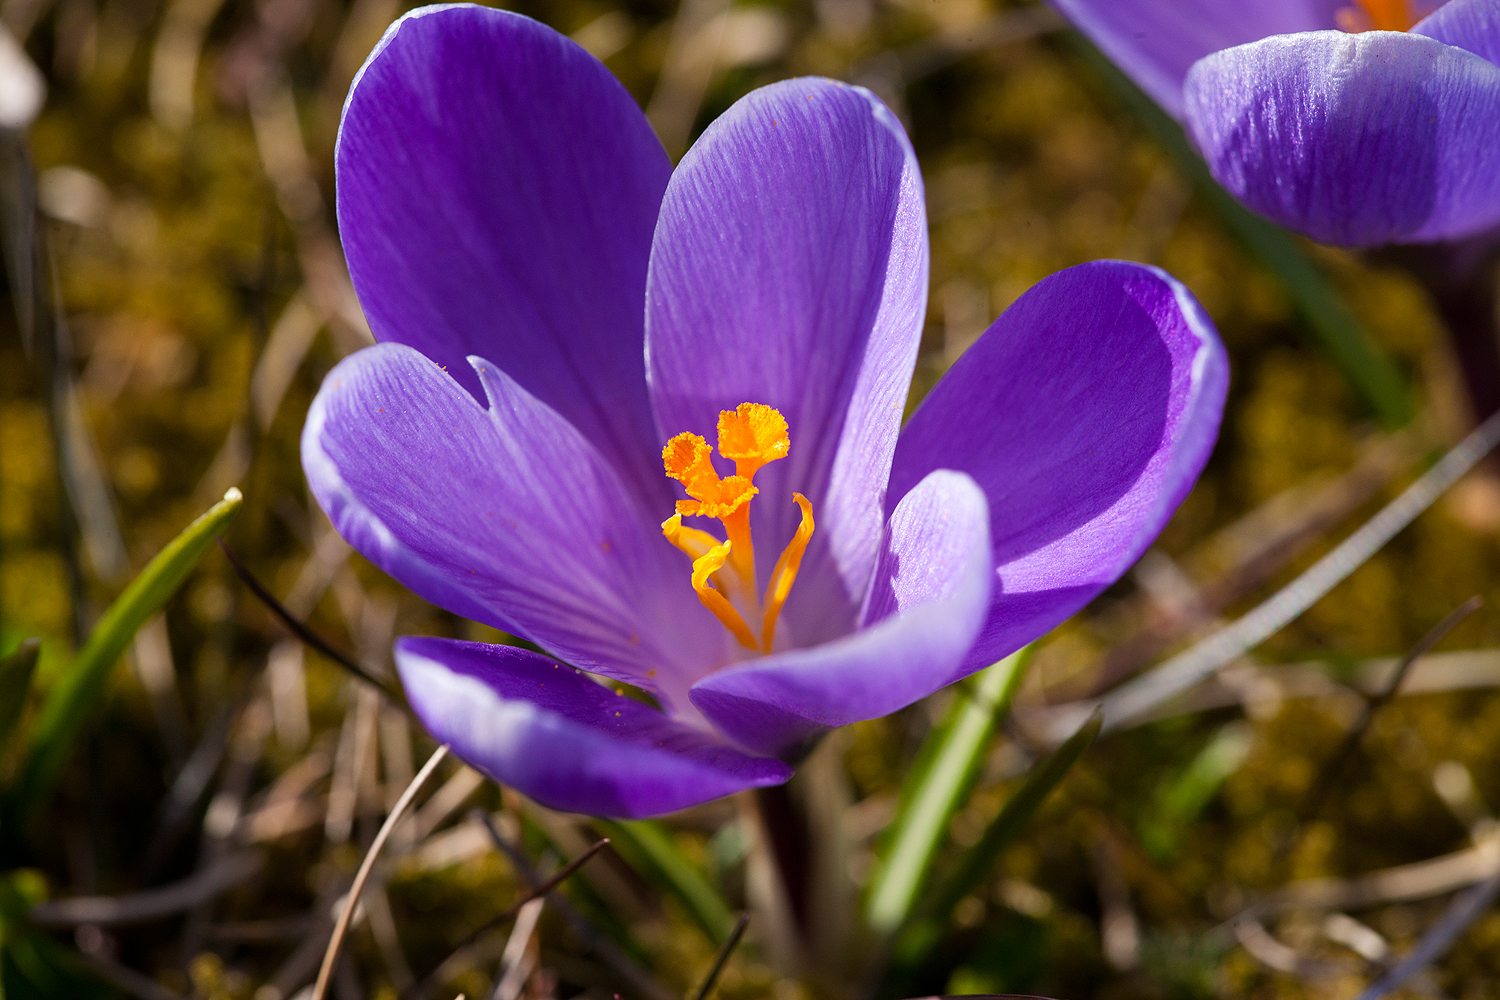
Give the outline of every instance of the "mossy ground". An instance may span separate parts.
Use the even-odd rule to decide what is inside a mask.
[[[310,181],[333,204],[331,152],[339,105],[353,69],[398,8],[367,0],[229,0],[207,23],[189,125],[174,129],[153,113],[150,80],[169,19],[193,0],[58,0],[31,29],[27,48],[49,77],[50,99],[30,135],[80,402],[131,569],[139,566],[233,481],[248,499],[228,542],[277,595],[294,590],[325,527],[303,484],[296,441],[319,380],[348,347],[321,318],[273,413],[257,412],[251,384],[275,329],[318,292],[307,269],[317,229],[289,215],[251,116],[251,90],[279,73],[291,87]],[[720,65],[702,96],[693,132],[755,85],[808,72],[881,83],[909,128],[925,174],[933,248],[930,306],[912,401],[1028,286],[1058,269],[1100,257],[1125,257],[1163,266],[1186,282],[1216,321],[1232,355],[1232,385],[1222,436],[1208,470],[1158,544],[1189,578],[1205,581],[1234,567],[1236,549],[1204,543],[1251,513],[1340,476],[1383,434],[1335,365],[1312,344],[1279,282],[1247,253],[1106,87],[1051,33],[964,52],[962,40],[993,18],[1030,9],[982,0],[809,0],[757,6],[775,36],[746,64]],[[1348,698],[1294,698],[1179,717],[1108,737],[1086,757],[989,881],[974,888],[921,987],[928,992],[1026,991],[1067,998],[1352,997],[1375,973],[1322,932],[1323,913],[1291,913],[1268,928],[1304,956],[1345,963],[1337,977],[1317,980],[1269,968],[1228,937],[1222,922],[1255,896],[1299,878],[1354,875],[1464,849],[1470,823],[1434,790],[1434,769],[1455,761],[1471,776],[1477,809],[1500,803],[1500,696],[1483,689],[1400,697],[1383,709],[1324,802],[1306,800],[1351,720]],[[124,893],[187,875],[199,860],[208,794],[165,850],[161,805],[189,750],[228,717],[231,752],[217,779],[253,796],[317,750],[337,760],[359,700],[341,672],[315,655],[306,657],[307,733],[279,715],[257,738],[244,707],[267,698],[266,660],[284,633],[213,554],[166,612],[185,743],[171,744],[137,672],[123,667],[55,801],[28,820],[23,857],[59,893]],[[379,734],[343,825],[325,817],[272,842],[265,874],[194,915],[110,934],[109,953],[177,991],[216,999],[260,996],[298,940],[295,921],[355,867],[403,773],[397,741],[419,762],[432,745],[398,716],[374,714]],[[1488,468],[1465,482],[1307,613],[1254,652],[1265,665],[1320,659],[1342,665],[1399,653],[1472,594],[1487,602],[1439,648],[1500,650],[1500,482]],[[26,634],[47,638],[41,685],[56,677],[79,616],[93,617],[119,588],[77,542],[61,489],[43,383],[6,307],[0,320],[0,623],[7,646]],[[1456,440],[1466,421],[1451,353],[1420,285],[1398,268],[1343,252],[1308,247],[1369,333],[1412,384],[1430,444]],[[420,976],[515,895],[517,878],[497,853],[480,851],[452,866],[398,865],[385,888],[405,963]],[[715,952],[685,913],[636,873],[603,861],[610,877],[576,884],[577,903],[674,991],[691,990]],[[495,636],[422,603],[354,556],[308,612],[316,629],[378,664],[396,633]],[[843,733],[833,756],[863,825],[844,877],[849,898],[870,869],[869,836],[939,708],[923,704]],[[540,0],[515,6],[565,32],[591,31],[625,85],[646,104],[672,41],[673,3]],[[1022,703],[1086,681],[1097,658],[1144,627],[1153,604],[1130,577],[1054,635],[1039,656]],[[718,986],[723,998],[853,996],[860,960],[779,972],[769,930],[755,925]],[[739,813],[729,807],[696,811],[671,825],[734,905],[747,899]],[[1434,967],[1431,982],[1456,999],[1500,994],[1500,913],[1489,912]],[[1217,735],[1248,725],[1243,761],[1187,815],[1162,815],[1170,790]],[[611,991],[562,922],[549,912],[540,927],[541,963],[569,990]],[[1413,466],[1226,609],[1231,617],[1290,580],[1412,477]],[[1103,864],[1123,886],[1139,932],[1132,968],[1112,966],[1101,938]],[[1401,954],[1443,910],[1442,896],[1354,912]],[[971,842],[1016,785],[999,747],[988,780],[953,821],[953,844]],[[363,997],[394,997],[390,955],[366,924],[351,939]],[[956,47],[902,86],[889,73],[943,37]],[[485,996],[497,954],[446,985]],[[498,810],[516,803],[485,785],[464,804]],[[254,938],[247,921],[280,922],[281,936]],[[525,827],[534,850],[546,847],[540,827]],[[235,779],[235,745],[252,749]]]

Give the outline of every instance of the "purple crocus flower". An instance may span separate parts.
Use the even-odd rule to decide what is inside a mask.
[[[819,78],[788,81],[750,93],[711,126],[674,171],[636,103],[599,62],[556,32],[516,14],[467,5],[422,8],[393,24],[352,87],[337,144],[338,217],[353,279],[379,343],[344,360],[327,376],[302,433],[303,466],[318,502],[354,547],[414,592],[458,614],[523,637],[548,651],[430,638],[400,639],[395,658],[412,706],[433,734],[486,774],[558,809],[627,817],[654,815],[791,776],[791,764],[828,728],[890,713],[1012,652],[1078,610],[1141,555],[1197,477],[1216,437],[1228,377],[1222,345],[1190,293],[1161,270],[1106,261],[1062,271],[1021,297],[900,426],[925,315],[928,246],[920,171],[899,121],[868,91]],[[629,682],[655,695],[661,711],[597,683],[589,674]]]
[[[1276,222],[1323,242],[1352,247],[1456,240],[1500,225],[1500,0],[1080,0],[1051,1],[1163,107],[1184,122],[1218,181],[1250,207]]]

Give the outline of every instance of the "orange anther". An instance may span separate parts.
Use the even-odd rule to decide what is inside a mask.
[[[701,602],[716,616],[744,647],[753,650],[757,648],[755,638],[738,612],[723,595],[710,584],[709,577],[723,567],[731,549],[731,543],[725,541],[694,561],[691,583]]]
[[[695,479],[711,476],[716,479],[717,474],[712,465],[711,458],[712,450],[701,436],[690,433],[681,433],[672,438],[663,449],[662,455],[666,474],[689,487]]]
[[[718,423],[718,443],[721,456],[736,462],[736,475],[721,478],[713,465],[712,450],[701,436],[688,432],[675,435],[662,450],[665,473],[682,484],[689,498],[676,501],[676,513],[661,524],[665,538],[693,559],[692,586],[703,603],[747,649],[770,652],[777,619],[792,584],[813,529],[811,506],[803,495],[793,494],[803,513],[802,523],[778,562],[763,605],[756,584],[754,549],[750,531],[749,502],[759,491],[751,479],[763,464],[788,456],[790,445],[786,420],[776,409],[762,404],[742,403],[734,410],[721,411]],[[717,517],[725,526],[726,541],[720,543],[713,535],[681,525],[683,516]],[[746,624],[747,619],[761,621],[760,642]]]
[[[763,623],[762,646],[766,652],[771,652],[777,620],[797,575],[804,554],[815,527],[811,504],[801,493],[794,493],[793,498],[801,510],[801,521],[792,539],[781,553],[767,588],[764,600],[765,611]]]
[[[790,447],[787,422],[780,412],[765,404],[742,403],[734,410],[721,411],[718,422],[718,448],[722,456],[736,462],[736,475],[751,479],[761,466],[786,456]]]
[[[1407,31],[1420,19],[1410,0],[1353,0],[1357,6],[1344,7],[1336,12],[1336,22],[1341,29],[1351,33],[1372,30]]]

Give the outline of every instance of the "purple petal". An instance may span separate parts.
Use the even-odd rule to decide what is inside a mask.
[[[782,411],[790,426],[791,457],[766,466],[755,478],[761,493],[752,510],[762,579],[801,519],[790,493],[800,491],[815,504],[817,527],[798,585],[803,598],[782,616],[796,645],[810,645],[850,631],[878,551],[883,518],[881,500],[924,320],[928,255],[922,184],[914,155],[899,122],[871,93],[822,79],[798,79],[755,90],[713,123],[684,159],[668,187],[652,251],[647,310],[648,367],[653,402],[663,434],[693,431],[712,439],[717,413],[743,402],[766,403]]]
[[[792,769],[781,761],[747,756],[701,728],[675,721],[655,709],[596,683],[582,672],[521,648],[408,636],[396,643],[396,662],[412,708],[433,736],[478,770],[553,809],[612,817],[635,818],[660,815],[749,788],[779,784],[791,777]]]
[[[490,406],[487,410],[429,360],[405,345],[383,344],[358,352],[333,368],[310,409],[302,440],[303,465],[313,493],[340,533],[362,554],[419,595],[458,614],[527,637],[574,664],[645,685],[679,699],[686,686],[724,654],[725,632],[697,602],[688,583],[688,560],[667,545],[611,468],[578,430],[487,362],[473,361]]]
[[[1433,38],[1448,45],[1458,47],[1474,53],[1495,64],[1500,64],[1500,4],[1493,0],[1450,0],[1411,29],[1413,33]]]
[[[1174,117],[1183,117],[1183,80],[1193,63],[1210,53],[1272,35],[1333,28],[1337,9],[1351,5],[1353,0],[1097,0],[1050,0],[1068,19]]]
[[[1187,79],[1187,124],[1217,180],[1246,204],[1275,221],[1323,242],[1351,247],[1457,239],[1500,223],[1500,67],[1470,52],[1412,33],[1378,32],[1351,34],[1333,31],[1272,38],[1211,55],[1194,66]]]
[[[339,226],[354,283],[377,339],[409,344],[446,368],[479,400],[484,394],[464,358],[474,354],[488,359],[576,426],[653,502],[670,496],[656,460],[656,436],[644,384],[643,337],[644,288],[651,236],[671,165],[637,104],[603,65],[565,37],[523,16],[472,5],[422,7],[392,24],[356,79],[345,107],[336,153]]]
[[[969,661],[974,669],[993,662],[1058,625],[1122,575],[1152,542],[1200,474],[1216,439],[1229,377],[1224,350],[1211,323],[1186,287],[1159,269],[1125,262],[1101,261],[1070,268],[1045,279],[1016,301],[954,365],[914,413],[898,445],[888,500],[898,498],[936,467],[959,470],[973,477],[988,498],[996,580],[988,619]]]
[[[699,682],[690,692],[691,701],[721,732],[753,752],[795,757],[828,728],[889,714],[975,670],[964,664],[972,642],[983,622],[990,597],[989,518],[983,493],[968,476],[942,470],[931,474],[905,497],[890,516],[860,632],[818,646],[786,652],[721,670]],[[801,600],[799,580],[790,600]]]

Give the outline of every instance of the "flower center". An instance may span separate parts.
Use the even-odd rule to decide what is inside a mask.
[[[1355,5],[1339,9],[1335,15],[1338,27],[1347,32],[1356,33],[1370,30],[1407,31],[1420,19],[1414,10],[1412,0],[1355,0]]]
[[[675,514],[661,524],[665,538],[693,559],[691,583],[700,600],[748,650],[770,653],[778,616],[795,579],[814,526],[810,502],[798,492],[792,497],[801,510],[801,524],[778,560],[763,594],[757,590],[754,552],[749,519],[750,500],[760,491],[752,484],[755,474],[763,465],[787,456],[790,446],[786,420],[776,409],[762,404],[742,403],[734,410],[721,411],[718,422],[718,448],[722,457],[735,461],[735,474],[721,479],[711,461],[713,451],[701,435],[680,433],[669,441],[662,452],[666,475],[682,483],[690,499],[677,501]],[[681,525],[683,516],[716,517],[724,526],[726,538],[723,542],[710,533]],[[758,637],[746,621],[760,623]]]

